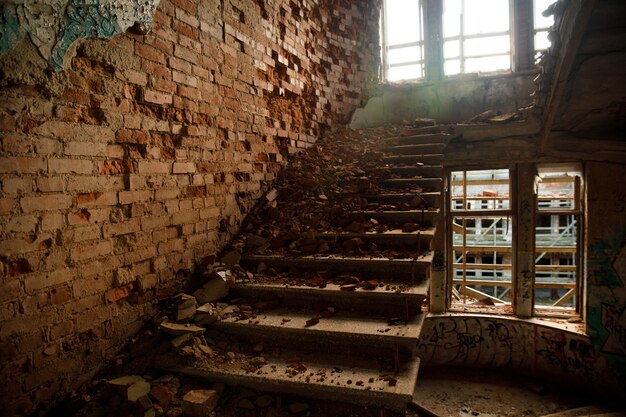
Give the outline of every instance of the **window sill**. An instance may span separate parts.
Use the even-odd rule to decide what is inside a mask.
[[[503,79],[534,76],[540,73],[540,69],[536,68],[531,70],[517,71],[508,71],[484,73],[467,73],[444,77],[443,79],[439,80],[413,79],[409,80],[389,81],[386,80],[381,82],[381,85],[386,88],[422,87],[436,85],[451,83],[456,83],[465,81],[469,81]]]
[[[515,316],[512,312],[508,312],[501,307],[498,306],[499,312],[494,311],[494,309],[489,309],[479,308],[461,311],[452,309],[445,313],[437,314],[428,312],[427,317],[440,318],[446,317],[453,318],[470,317],[488,319],[499,319],[515,321],[532,325],[544,326],[565,331],[583,336],[588,336],[583,321],[575,323],[568,321],[573,317],[580,318],[576,315],[569,315],[568,317],[538,316],[526,319]]]

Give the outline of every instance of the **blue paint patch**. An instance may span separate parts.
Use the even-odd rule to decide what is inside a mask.
[[[2,55],[14,46],[25,34],[20,29],[16,13],[14,7],[7,4],[0,4],[0,55]]]
[[[90,4],[81,4],[80,0],[71,0],[67,7],[65,14],[66,21],[64,22],[58,35],[56,44],[53,46],[51,55],[49,59],[49,63],[55,70],[60,71],[63,69],[63,59],[68,50],[73,43],[80,38],[88,38],[88,37],[108,39],[121,31],[115,19],[108,10],[97,1]]]

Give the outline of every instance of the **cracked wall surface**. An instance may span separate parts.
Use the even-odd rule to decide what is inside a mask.
[[[11,45],[0,57],[0,358],[0,378],[14,383],[0,386],[0,407],[6,415],[29,413],[69,392],[92,377],[153,314],[158,300],[176,293],[197,267],[218,252],[238,229],[244,216],[270,185],[291,154],[309,146],[364,101],[379,69],[378,23],[379,1],[334,2],[329,0],[267,1],[229,0],[162,0],[154,12],[151,31],[145,35],[132,29],[103,40],[100,35],[121,31],[137,16],[122,21],[111,5],[102,26],[93,26],[104,15],[92,7],[115,3],[90,3],[90,8],[75,7],[79,3],[67,2],[63,19],[76,12],[75,26],[60,32],[54,43],[44,43],[50,29],[42,25],[36,35],[24,36],[25,3],[12,3],[19,10],[12,14],[2,7],[3,29],[12,34]],[[54,46],[86,33],[94,36],[75,41],[64,58],[63,71],[53,71],[48,60],[62,57]]]

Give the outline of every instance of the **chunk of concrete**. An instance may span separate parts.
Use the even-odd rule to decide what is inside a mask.
[[[192,334],[202,334],[205,330],[204,328],[191,324],[181,324],[169,322],[166,321],[160,324],[160,329],[166,333],[177,336],[191,333]]]
[[[217,391],[213,390],[197,389],[199,390],[192,390],[183,396],[182,407],[183,413],[188,416],[195,417],[207,417],[211,411],[215,408],[219,400],[219,395]]]
[[[215,301],[227,295],[229,291],[228,285],[225,280],[220,277],[212,279],[206,283],[199,289],[194,292],[194,296],[200,304],[205,304],[210,302]]]

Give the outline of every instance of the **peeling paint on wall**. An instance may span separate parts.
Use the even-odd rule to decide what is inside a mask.
[[[160,0],[143,0],[139,2],[128,0],[94,0],[90,1],[72,0],[52,0],[45,3],[39,2],[27,2],[19,0],[2,4],[0,11],[0,55],[9,50],[27,34],[42,55],[55,70],[59,71],[63,69],[63,59],[70,48],[78,39],[91,37],[107,39],[135,25],[144,33],[150,30],[153,15]]]

